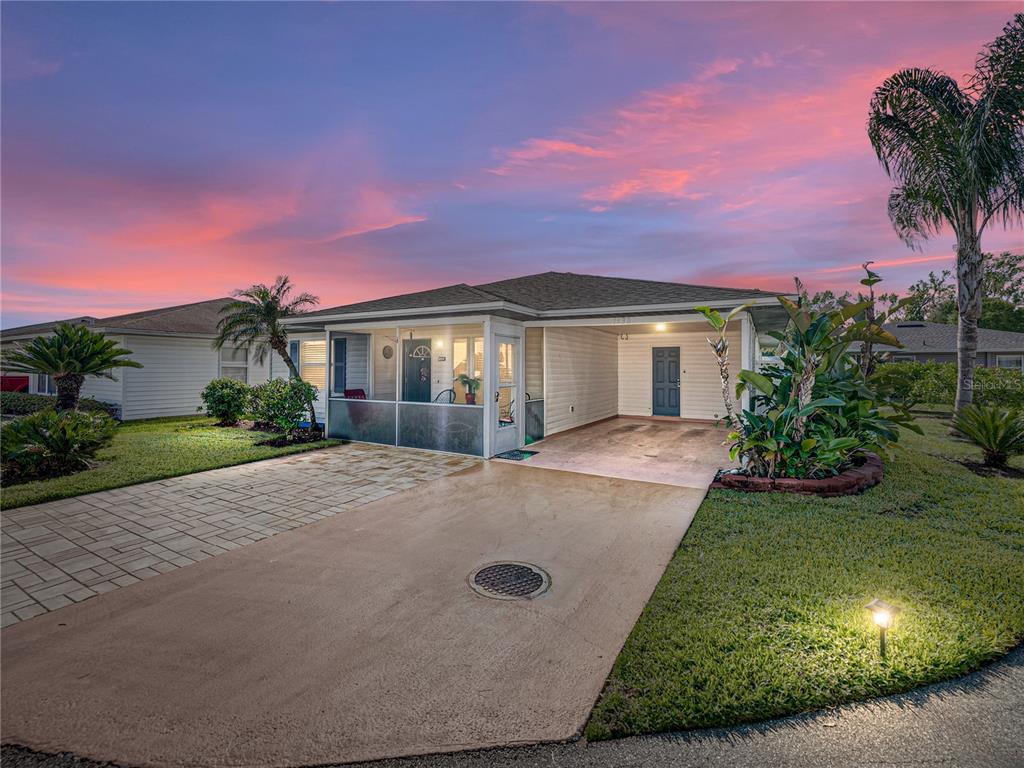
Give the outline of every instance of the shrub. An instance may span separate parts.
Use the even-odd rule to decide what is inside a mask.
[[[285,432],[292,432],[298,429],[305,416],[308,401],[316,398],[316,388],[301,379],[273,379],[251,389],[251,410],[257,423],[271,425]]]
[[[87,468],[96,451],[111,443],[117,423],[107,414],[75,411],[58,412],[49,408],[4,424],[0,431],[0,459],[3,465],[5,483],[38,478],[55,477]]]
[[[7,415],[23,416],[56,407],[56,397],[50,395],[8,391],[0,393],[0,413]],[[105,413],[115,418],[119,416],[120,408],[117,404],[104,402],[89,398],[81,398],[78,403],[78,410],[83,411]]]
[[[221,426],[229,426],[236,423],[249,406],[251,394],[251,389],[247,384],[231,378],[218,378],[209,382],[200,394],[207,414],[218,419]]]
[[[985,465],[1003,467],[1011,454],[1024,453],[1024,417],[1020,413],[991,406],[981,406],[972,405],[961,408],[954,418],[954,427],[983,450]]]
[[[920,403],[953,404],[955,400],[956,386],[956,363],[903,362],[882,364],[871,379],[880,390],[907,407],[912,407]],[[975,404],[1013,409],[1024,409],[1024,372],[1014,369],[976,367],[975,372]]]

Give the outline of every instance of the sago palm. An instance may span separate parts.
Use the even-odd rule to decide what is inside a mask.
[[[302,312],[316,305],[320,299],[308,293],[302,293],[292,298],[293,287],[288,276],[279,276],[273,285],[257,284],[234,293],[235,300],[221,309],[222,317],[218,324],[218,335],[214,343],[217,349],[226,344],[236,345],[254,349],[257,359],[262,363],[271,349],[281,357],[293,378],[299,378],[299,370],[289,354],[288,332],[281,320]],[[310,429],[314,430],[317,423],[314,402],[311,397],[307,403],[310,419]]]
[[[884,170],[896,182],[888,201],[888,214],[899,236],[911,247],[948,227],[955,233],[958,318],[958,359],[957,410],[973,401],[973,383],[979,319],[981,315],[983,264],[981,238],[988,224],[995,221],[1007,226],[1020,222],[1024,205],[1024,14],[1016,14],[997,39],[977,57],[976,70],[962,89],[952,77],[929,69],[905,69],[891,76],[875,92],[870,105],[868,135]]]
[[[989,466],[1004,467],[1010,455],[1024,453],[1024,416],[1016,412],[992,406],[983,407],[972,405],[965,407],[955,415],[954,424],[955,429],[980,447],[984,456],[984,463]]]
[[[101,333],[95,332],[82,325],[63,323],[56,327],[51,336],[40,336],[20,345],[4,357],[4,368],[9,371],[46,374],[52,377],[57,391],[57,411],[74,410],[77,406],[84,381],[86,376],[113,378],[113,369],[126,367],[139,368],[143,367],[139,362],[126,359],[132,353]]]

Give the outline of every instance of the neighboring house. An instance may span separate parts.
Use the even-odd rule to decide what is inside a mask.
[[[904,347],[899,349],[884,345],[876,348],[888,361],[944,362],[957,362],[957,326],[921,321],[905,321],[886,325],[884,329],[895,335]],[[1024,371],[1024,333],[983,329],[978,329],[977,359],[978,366],[1011,368]]]
[[[0,340],[5,351],[13,344],[51,333],[54,327],[62,322],[87,325],[93,330],[102,332],[133,353],[131,359],[144,365],[142,369],[124,368],[115,370],[114,379],[87,376],[81,395],[119,405],[123,420],[195,414],[201,404],[200,392],[210,380],[225,375],[251,384],[266,381],[270,375],[285,375],[284,362],[269,355],[261,365],[252,353],[240,348],[225,347],[218,351],[212,345],[221,309],[232,299],[222,298],[201,302],[103,318],[85,317],[8,329],[0,331]],[[51,378],[40,373],[28,376],[28,392],[55,394]],[[5,374],[4,379],[13,381],[20,374]]]
[[[520,447],[547,435],[619,415],[711,421],[723,415],[719,371],[707,341],[710,328],[694,307],[707,304],[722,310],[748,303],[751,307],[731,324],[729,336],[734,371],[756,365],[757,333],[784,327],[786,319],[775,294],[761,291],[551,272],[474,286],[463,284],[305,313],[287,320],[302,376],[322,390],[317,407],[331,437],[489,456]],[[474,404],[456,378],[464,372],[483,381]]]

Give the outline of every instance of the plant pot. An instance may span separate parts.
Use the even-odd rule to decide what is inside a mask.
[[[475,393],[473,394],[467,393],[465,397],[466,404],[471,405],[476,405],[476,397]]]

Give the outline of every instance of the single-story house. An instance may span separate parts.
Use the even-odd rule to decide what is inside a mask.
[[[84,317],[7,329],[0,332],[0,342],[4,351],[14,344],[51,333],[54,327],[63,322],[86,325],[93,330],[102,332],[132,352],[131,359],[144,365],[139,369],[131,368],[115,369],[114,379],[87,376],[82,391],[83,396],[118,405],[123,420],[195,414],[201,405],[200,392],[210,380],[225,375],[251,384],[265,381],[271,376],[287,375],[283,361],[269,354],[261,365],[254,353],[243,348],[225,347],[218,351],[212,347],[221,310],[232,299],[221,298],[206,301],[102,318]],[[33,374],[27,377],[27,392],[56,394],[52,380],[47,375]],[[13,388],[25,374],[3,375],[5,387]]]
[[[923,321],[905,321],[885,325],[885,330],[893,334],[904,346],[900,349],[880,345],[877,349],[890,362],[957,362],[957,326]],[[978,366],[1011,368],[1024,371],[1024,333],[985,329],[978,329],[977,362]]]
[[[724,415],[718,368],[707,342],[709,326],[695,308],[705,304],[724,310],[747,303],[750,308],[735,319],[729,332],[734,370],[757,366],[757,333],[783,328],[787,319],[773,292],[552,272],[478,285],[461,284],[306,313],[286,320],[302,377],[320,388],[318,408],[330,437],[463,453],[490,457],[553,434],[619,415],[667,419],[713,421]],[[461,373],[481,381],[478,393],[470,393],[457,379]]]

